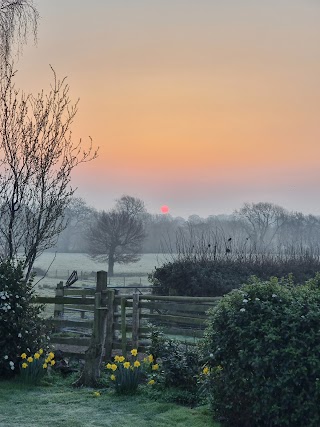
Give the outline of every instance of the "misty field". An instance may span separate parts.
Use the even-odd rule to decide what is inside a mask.
[[[65,282],[73,271],[76,270],[79,279],[76,285],[93,286],[95,282],[96,272],[100,270],[107,270],[107,263],[101,263],[93,260],[84,253],[54,253],[46,252],[37,259],[34,266],[37,272],[35,280],[37,291],[43,295],[52,295],[57,283],[61,280]],[[123,264],[115,264],[115,275],[107,281],[110,286],[128,286],[132,285],[139,286],[150,286],[147,275],[153,271],[155,267],[162,265],[171,256],[166,254],[144,254],[137,263]]]

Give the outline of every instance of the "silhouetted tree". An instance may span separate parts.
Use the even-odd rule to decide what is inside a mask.
[[[95,220],[88,233],[88,253],[93,258],[103,262],[108,262],[108,274],[112,276],[114,272],[114,264],[118,263],[122,264],[126,263],[137,262],[140,258],[141,246],[145,236],[144,218],[145,210],[144,203],[140,199],[129,196],[124,196],[117,201],[115,208],[107,212],[103,211],[96,213]]]
[[[43,251],[55,245],[58,235],[65,228],[64,213],[75,191],[70,185],[71,173],[75,167],[96,157],[97,153],[92,151],[90,142],[88,150],[82,149],[81,139],[77,144],[72,141],[70,128],[77,111],[77,104],[72,104],[68,96],[69,87],[64,80],[58,81],[54,72],[54,80],[51,91],[46,95],[43,91],[34,96],[21,93],[14,86],[14,72],[11,66],[6,66],[0,83],[0,202],[0,259],[14,260],[23,252],[27,279],[30,274],[35,260]]]

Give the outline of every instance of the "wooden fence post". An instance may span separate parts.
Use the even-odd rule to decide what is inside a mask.
[[[108,290],[107,293],[107,309],[108,307],[107,314],[106,326],[105,339],[105,352],[104,359],[107,361],[111,360],[114,336],[114,311],[115,307],[114,303],[115,297],[115,291],[113,290]]]
[[[72,384],[75,386],[82,386],[95,387],[99,385],[100,371],[100,367],[103,355],[103,350],[105,345],[107,310],[106,302],[107,276],[107,272],[103,271],[99,271],[97,274],[97,280],[95,297],[94,318],[93,334],[92,334],[90,346],[85,353],[85,366],[79,379]]]
[[[62,317],[64,313],[64,305],[62,304],[55,304],[54,307],[54,318],[58,317]],[[55,292],[55,296],[58,297],[63,297],[64,295],[64,290],[63,283],[61,280],[57,285]]]
[[[139,327],[140,319],[139,298],[139,292],[138,294],[137,292],[133,294],[133,301],[132,322],[132,348],[138,349],[139,343]]]
[[[126,326],[126,298],[121,298],[121,335],[122,351],[122,355],[126,357],[127,347]]]

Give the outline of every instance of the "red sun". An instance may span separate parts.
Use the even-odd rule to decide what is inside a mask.
[[[162,207],[161,205],[161,211],[164,215],[165,214],[169,212],[169,207],[167,205],[163,205]]]

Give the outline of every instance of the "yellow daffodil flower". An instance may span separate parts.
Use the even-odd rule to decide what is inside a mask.
[[[130,367],[130,362],[124,362],[123,364],[124,368],[129,369]]]
[[[33,358],[31,356],[27,358],[27,360],[30,364],[31,363],[33,362]]]
[[[54,353],[52,352],[50,352],[48,356],[49,359],[50,357],[50,360],[54,358]]]
[[[38,353],[41,355],[43,354],[43,349],[39,349]]]
[[[56,362],[54,361],[56,360],[51,360],[50,364],[51,362],[51,366],[54,366]]]
[[[20,357],[23,359],[26,359],[27,357],[26,353],[22,353]]]
[[[48,367],[47,363],[44,363],[43,365],[43,369],[46,369]]]
[[[107,369],[111,369],[112,366],[109,362],[106,366]]]
[[[155,380],[151,379],[148,383],[148,385],[152,385],[155,384]]]
[[[116,377],[113,373],[110,377],[111,380],[114,381],[116,380]]]
[[[209,367],[207,366],[203,368],[203,371],[202,371],[204,375],[208,375],[209,373]]]
[[[26,363],[22,363],[22,365],[21,365],[23,369],[27,368],[28,366],[28,364]]]
[[[112,371],[118,370],[117,369],[117,365],[116,364],[112,364],[111,367]]]
[[[154,364],[153,366],[152,364],[152,370],[158,370],[159,369],[159,365],[158,364]]]
[[[137,356],[138,351],[136,350],[138,349],[132,349],[131,352],[132,357],[133,356]]]
[[[114,358],[115,361],[118,362],[119,362],[120,356],[118,355],[117,354]]]
[[[134,367],[139,367],[141,365],[139,361],[137,359],[134,363]]]
[[[35,359],[39,359],[40,358],[40,354],[39,353],[35,353],[34,356]]]
[[[148,357],[148,359],[149,363],[153,363],[154,359],[153,355],[151,353]]]
[[[120,356],[119,358],[119,362],[122,363],[125,359],[125,357],[124,356]]]

